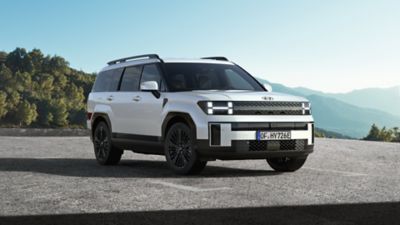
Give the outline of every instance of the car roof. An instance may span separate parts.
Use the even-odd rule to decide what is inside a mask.
[[[154,63],[162,63],[160,62],[167,63],[198,63],[217,64],[234,65],[234,63],[230,61],[221,60],[209,59],[195,59],[175,58],[165,58],[161,59],[155,58],[151,58],[147,59],[141,59],[123,62],[109,65],[103,68],[100,72],[109,70],[114,69],[125,67],[140,65]]]

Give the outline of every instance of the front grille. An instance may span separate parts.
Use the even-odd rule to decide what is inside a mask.
[[[309,114],[309,110],[304,111],[302,102],[282,102],[252,101],[237,101],[233,103],[233,114],[238,115],[303,115],[307,113]]]
[[[296,151],[296,150],[300,151],[305,149],[306,144],[306,140],[264,140],[260,141],[252,140],[253,141],[249,141],[249,151],[265,151],[286,150],[292,150]]]

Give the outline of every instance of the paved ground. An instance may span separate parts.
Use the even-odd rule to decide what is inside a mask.
[[[400,144],[367,142],[361,141],[317,139],[315,151],[310,157],[302,169],[294,173],[275,173],[264,160],[248,161],[220,161],[210,162],[202,174],[190,177],[177,176],[169,171],[163,157],[136,154],[126,151],[119,166],[103,167],[95,162],[91,143],[88,137],[0,137],[0,217],[0,224],[13,223],[29,220],[33,223],[52,224],[70,221],[85,224],[89,221],[101,224],[113,224],[140,219],[143,224],[170,221],[186,223],[194,218],[204,224],[230,222],[226,224],[241,223],[258,224],[273,220],[277,224],[354,224],[363,223],[400,224]]]

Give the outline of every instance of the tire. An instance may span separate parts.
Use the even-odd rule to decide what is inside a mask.
[[[267,161],[270,166],[276,171],[283,172],[293,172],[301,168],[304,164],[307,158],[308,157],[282,157],[280,158],[268,158]]]
[[[123,151],[117,148],[112,145],[111,137],[111,133],[106,123],[102,121],[100,122],[99,122],[95,128],[93,137],[94,151],[96,158],[97,162],[102,165],[116,165],[120,161]]]
[[[194,133],[186,124],[182,123],[176,123],[169,129],[166,135],[164,147],[165,154],[167,162],[169,166],[175,173],[183,175],[196,174],[200,173],[205,167],[208,161],[201,161],[194,147],[194,139],[195,141]]]

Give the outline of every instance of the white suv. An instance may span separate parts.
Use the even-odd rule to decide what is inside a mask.
[[[314,137],[314,126],[310,103],[304,98],[271,92],[270,86],[261,84],[241,67],[223,57],[211,57],[193,60],[182,59],[162,59],[156,54],[130,57],[111,61],[98,75],[88,100],[88,116],[87,125],[91,132],[95,155],[98,162],[103,165],[118,164],[125,149],[140,153],[165,155],[169,166],[178,174],[191,174],[200,172],[209,160],[248,159],[266,159],[270,166],[277,171],[295,171],[303,165],[308,155],[313,151]]]

